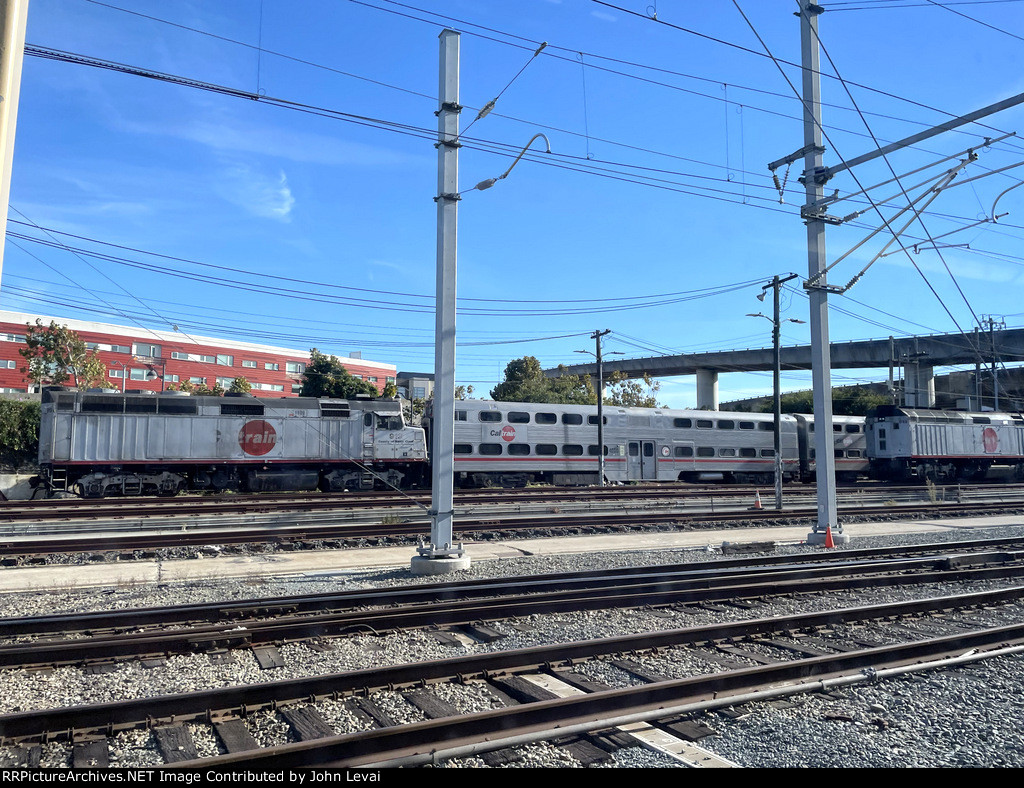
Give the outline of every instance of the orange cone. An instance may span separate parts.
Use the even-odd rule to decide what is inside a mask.
[[[835,544],[833,538],[830,525],[828,525],[826,529],[825,541],[824,542],[824,547],[829,548],[834,548]]]
[[[754,505],[750,508],[757,510],[762,509],[762,503],[758,491],[755,491],[755,500]]]

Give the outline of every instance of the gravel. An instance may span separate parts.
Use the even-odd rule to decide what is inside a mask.
[[[1024,735],[1017,722],[1024,717],[1024,657],[1003,657],[961,667],[852,686],[825,694],[817,693],[701,714],[694,719],[714,731],[699,746],[741,767],[1024,767]],[[776,600],[753,611],[718,611],[689,609],[584,612],[491,623],[504,637],[492,643],[459,647],[442,644],[427,632],[404,632],[378,636],[368,633],[332,641],[330,651],[296,643],[280,647],[285,667],[263,671],[249,651],[233,652],[230,660],[214,664],[204,655],[174,657],[156,668],[129,661],[108,673],[86,675],[74,667],[8,678],[0,698],[0,713],[160,695],[373,667],[377,665],[450,658],[474,651],[514,649],[546,643],[797,612],[955,593],[957,589],[939,585]],[[96,589],[62,589],[7,595],[0,601],[0,617],[182,604],[406,585],[438,579],[415,577],[405,569],[348,573],[328,578],[254,578],[157,586],[135,585]],[[470,570],[449,576],[454,580],[714,560],[718,554],[701,550],[666,550],[507,559],[475,563]],[[119,733],[110,740],[111,766],[149,767],[163,762],[149,731]],[[482,684],[432,686],[432,691],[464,713],[499,707],[502,702]],[[682,677],[717,669],[696,654],[670,650],[645,658],[647,666],[665,675]],[[563,748],[545,744],[517,748],[517,767],[579,766]],[[643,768],[683,765],[671,756],[641,747],[618,750],[604,767]],[[290,741],[290,728],[276,712],[261,712],[248,717],[251,732],[263,746]],[[375,694],[374,700],[399,723],[423,719],[423,714],[398,691]],[[639,681],[610,663],[597,661],[576,666],[579,675],[617,686]],[[316,707],[339,734],[360,730],[365,724],[337,703],[326,701]],[[931,534],[854,540],[853,548],[940,541],[944,537]],[[43,747],[42,766],[69,767],[69,747],[52,742]],[[218,744],[206,726],[190,726],[201,757],[217,753]],[[1020,527],[970,531],[970,537],[991,538],[1021,535]],[[481,758],[464,758],[440,764],[450,769],[484,766]],[[0,747],[0,766],[17,764],[17,752]],[[959,587],[963,593],[997,587],[995,583],[975,583]],[[781,545],[776,552],[805,553],[814,547]],[[947,540],[966,539],[964,531],[950,528]],[[973,612],[963,620],[984,620],[985,611]]]

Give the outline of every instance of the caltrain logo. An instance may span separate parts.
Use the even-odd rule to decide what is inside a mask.
[[[510,442],[515,439],[515,428],[509,425],[505,425],[501,431],[500,436],[503,441]]]
[[[250,455],[258,456],[266,454],[275,447],[277,438],[275,428],[266,421],[259,420],[245,422],[239,433],[238,441],[243,452]]]
[[[987,453],[996,453],[998,450],[998,434],[992,427],[986,427],[983,432],[983,437],[984,451]]]

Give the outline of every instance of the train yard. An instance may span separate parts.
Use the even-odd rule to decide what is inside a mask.
[[[57,588],[7,595],[0,607],[0,669],[15,689],[0,700],[0,758],[7,767],[231,768],[262,772],[325,765],[376,769],[397,766],[865,766],[1022,764],[1016,732],[994,733],[1000,718],[1019,714],[1015,676],[1024,642],[1023,536],[1017,528],[966,530],[954,518],[945,534],[857,540],[843,550],[816,550],[799,544],[762,546],[755,555],[729,558],[716,549],[640,550],[588,553],[570,555],[487,561],[449,583],[427,583],[398,568],[288,577],[207,578],[197,583]],[[738,497],[735,514],[749,525],[763,512],[766,541],[779,513],[750,511]],[[1002,487],[1003,510],[1019,509],[1010,488]],[[569,505],[553,497],[530,505],[549,508]],[[650,497],[639,514],[656,515],[659,505]],[[575,514],[579,534],[599,532]],[[523,509],[522,497],[489,506]],[[937,718],[922,732],[913,714]],[[786,746],[764,746],[781,735]],[[378,522],[394,509],[377,509]],[[478,498],[463,505],[487,508]]]

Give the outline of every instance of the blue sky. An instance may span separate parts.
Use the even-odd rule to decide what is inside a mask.
[[[797,165],[790,171],[782,205],[766,165],[803,146],[800,106],[785,76],[798,87],[799,35],[796,0],[704,3],[660,0],[322,0],[112,1],[31,0],[27,44],[260,95],[258,100],[30,55],[25,57],[0,308],[233,338],[392,362],[405,371],[432,370],[436,226],[438,35],[446,25],[461,31],[461,190],[502,173],[534,134],[546,133],[553,153],[534,149],[494,189],[464,193],[459,210],[458,381],[485,397],[511,359],[533,354],[546,366],[584,361],[594,331],[609,329],[604,351],[629,357],[770,346],[770,323],[746,315],[766,308],[754,298],[772,275],[808,272]],[[828,165],[1024,91],[1024,3],[910,0],[828,2],[820,19]],[[840,341],[972,329],[983,316],[995,315],[1011,327],[1022,326],[1024,189],[1008,191],[997,205],[998,220],[962,229],[989,216],[998,195],[1021,181],[1023,166],[950,189],[907,232],[906,247],[943,235],[941,248],[883,256],[845,296],[832,297],[831,338]],[[983,149],[983,139],[1024,128],[1024,110],[1017,107],[888,157],[898,175],[978,145],[980,157],[959,180],[1024,162],[1024,140],[1014,138]],[[880,222],[872,212],[826,232],[830,262],[853,247]],[[722,374],[721,400],[771,392],[771,375]],[[829,182],[844,195],[892,177],[880,159]],[[845,285],[887,241],[874,239],[837,264],[829,282]],[[658,398],[671,407],[694,406],[693,378],[666,378]],[[807,320],[807,301],[798,285],[783,295],[784,317]],[[885,379],[886,371],[835,371],[834,384]],[[807,325],[785,323],[783,344],[807,343]],[[784,372],[783,390],[809,388],[810,372]],[[907,190],[939,172],[943,166],[900,179]],[[467,128],[487,101],[501,95],[492,113]],[[868,206],[848,199],[833,210],[841,216]],[[897,206],[899,186],[875,194]]]

